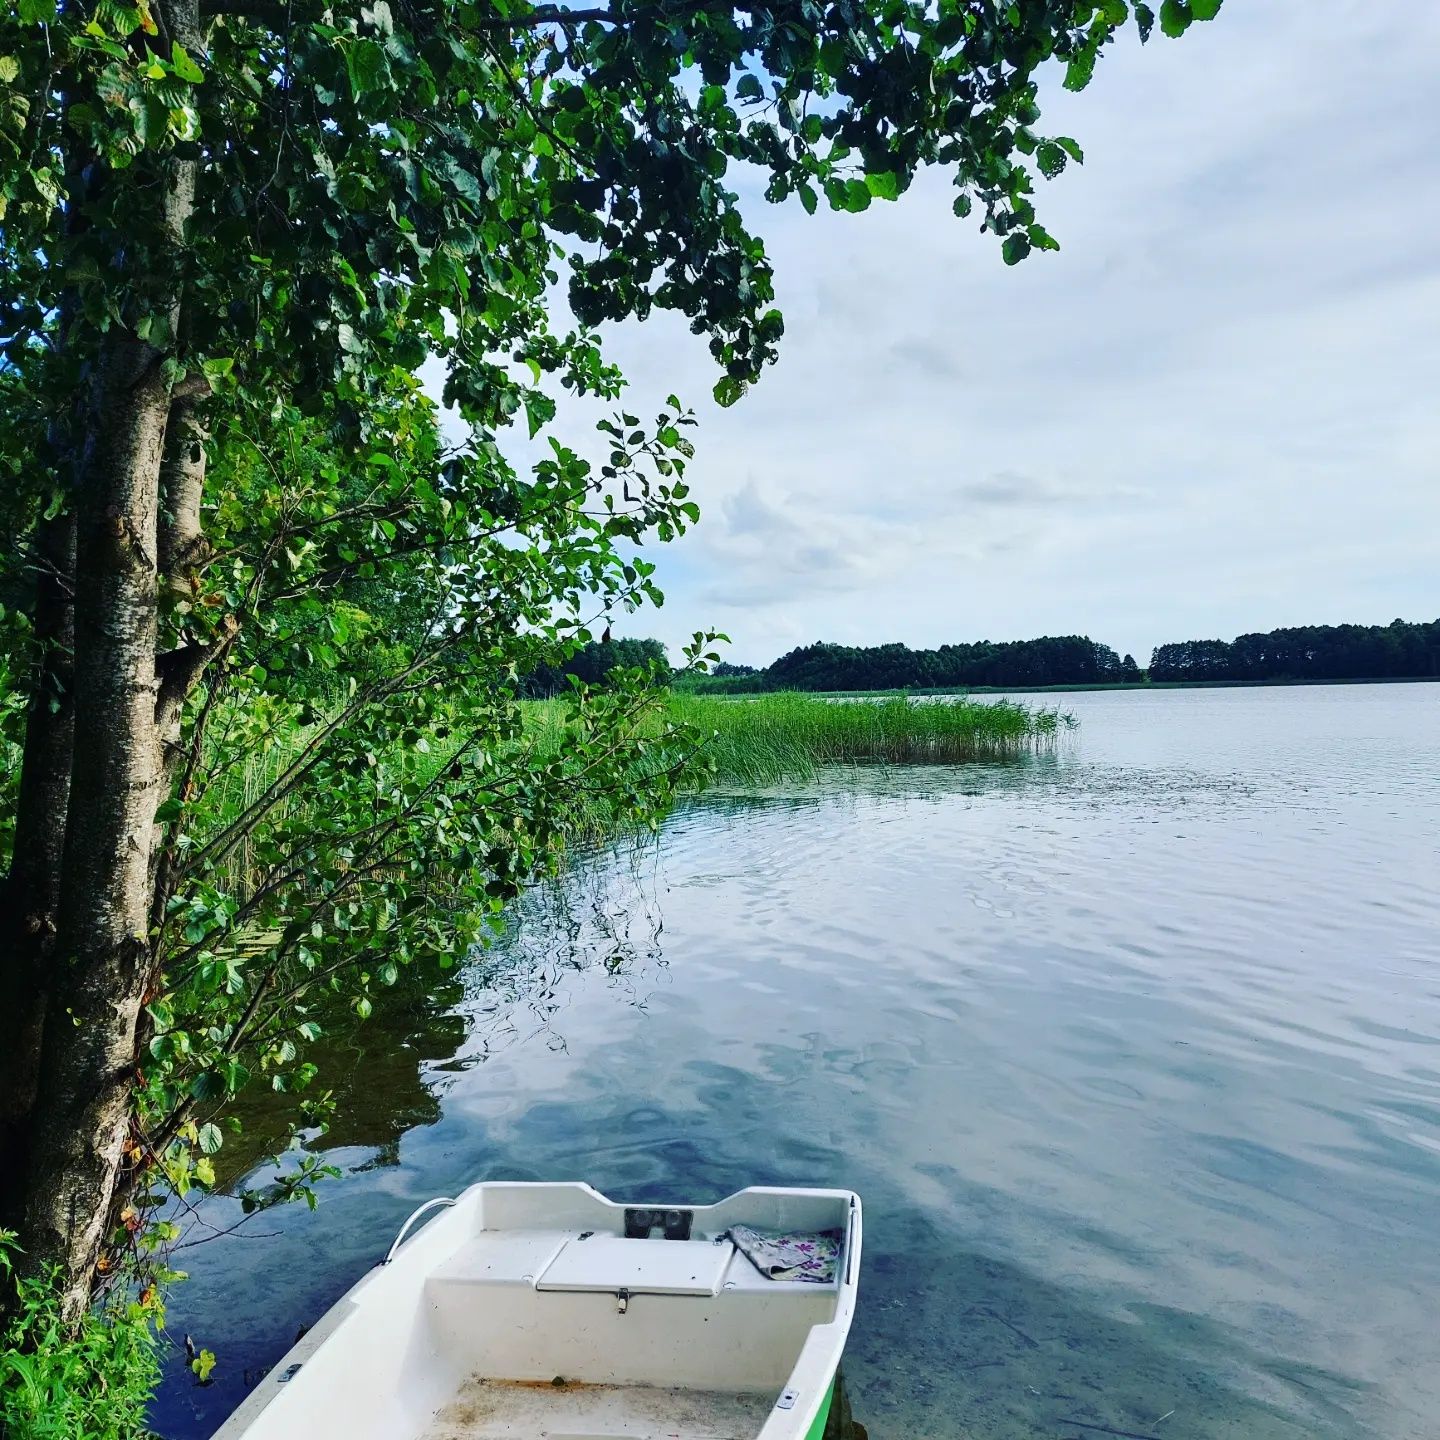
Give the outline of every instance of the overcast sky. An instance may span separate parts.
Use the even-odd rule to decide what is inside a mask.
[[[616,628],[677,643],[701,625],[729,631],[732,659],[761,664],[809,640],[920,645],[1084,632],[1146,662],[1154,644],[1296,624],[1434,618],[1440,607],[1440,7],[1431,0],[1230,0],[1219,18],[1178,40],[1112,46],[1087,93],[1066,95],[1052,76],[1041,130],[1077,137],[1087,161],[1038,191],[1039,215],[1064,248],[1006,269],[993,239],[951,216],[949,182],[938,171],[897,202],[854,216],[751,204],[773,259],[787,328],[780,363],[731,411],[709,402],[715,372],[701,341],[667,318],[614,332],[611,351],[632,380],[626,406],[651,415],[672,389],[700,413],[691,478],[704,518],[684,541],[654,550],[669,602]]]

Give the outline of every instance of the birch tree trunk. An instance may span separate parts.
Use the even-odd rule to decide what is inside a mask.
[[[106,1225],[130,1110],[136,1023],[149,971],[147,878],[160,779],[155,729],[157,611],[155,555],[159,471],[169,399],[158,356],[151,346],[128,336],[107,341],[97,370],[89,447],[82,468],[77,509],[76,626],[74,751],[59,902],[55,985],[49,1002],[31,1137],[24,1238],[29,1256],[60,1262],[67,1281],[66,1303],[72,1314],[84,1306]]]
[[[32,1263],[59,1262],[63,1279],[62,1304],[69,1319],[78,1318],[87,1303],[110,1216],[132,1111],[138,1018],[153,975],[149,931],[155,819],[166,777],[159,727],[158,614],[161,469],[172,399],[163,350],[118,327],[102,337],[90,377],[90,399],[76,489],[75,635],[73,752],[58,899],[53,986],[47,1007],[26,1170],[22,1242]],[[167,254],[151,257],[165,275],[178,275],[196,184],[195,160],[175,157],[160,172]],[[197,0],[170,0],[161,9],[164,33],[193,52],[199,48]],[[167,304],[170,334],[178,335],[182,300],[177,279]]]
[[[60,897],[60,882],[72,761],[75,525],[73,514],[46,521],[36,544],[40,572],[35,614],[36,638],[41,650],[27,722],[11,864],[0,914],[0,1156],[0,1224],[18,1225],[23,1201],[22,1178],[26,1171],[30,1114],[35,1101]]]

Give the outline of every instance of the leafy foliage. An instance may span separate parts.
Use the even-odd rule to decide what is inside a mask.
[[[525,723],[522,677],[583,641],[582,607],[632,606],[654,591],[649,562],[618,557],[613,541],[661,519],[677,534],[689,523],[671,484],[630,475],[647,508],[586,511],[589,469],[559,449],[530,482],[499,491],[477,466],[431,465],[438,437],[417,395],[396,411],[384,446],[362,452],[342,475],[331,454],[310,444],[298,415],[276,454],[250,444],[227,447],[213,475],[215,575],[224,577],[223,606],[246,617],[205,695],[212,712],[176,795],[160,811],[166,829],[167,891],[154,937],[160,981],[149,1006],[133,1161],[159,1182],[141,1198],[156,1207],[169,1191],[211,1185],[225,1127],[210,1120],[249,1082],[296,1096],[297,1128],[324,1127],[328,1096],[310,1089],[316,1070],[304,1057],[338,995],[363,1020],[406,965],[426,957],[446,968],[484,941],[517,888],[556,863],[570,833],[599,812],[651,824],[667,804],[686,749],[671,726],[651,724],[656,706],[648,668],[612,669],[604,690],[574,692],[566,705],[562,744],[541,745]],[[312,1192],[325,1167],[300,1152],[256,1206]],[[667,411],[659,428],[686,422]]]
[[[129,1440],[146,1433],[145,1411],[159,1376],[155,1331],[163,1318],[153,1291],[119,1297],[87,1314],[77,1332],[63,1322],[51,1276],[23,1276],[16,1271],[15,1234],[0,1230],[0,1282],[15,1294],[10,1323],[0,1338],[0,1433],[12,1440]]]
[[[35,363],[28,346],[62,309],[99,329],[125,319],[189,370],[256,400],[286,392],[314,410],[326,395],[358,407],[393,365],[410,370],[432,355],[450,368],[449,395],[469,418],[493,425],[523,412],[533,432],[554,410],[542,373],[585,391],[612,383],[591,333],[551,334],[545,298],[567,269],[569,302],[582,327],[665,308],[686,314],[725,370],[716,395],[728,404],[773,360],[782,331],[768,259],[724,180],[737,163],[761,170],[768,198],[855,212],[902,195],[923,165],[943,165],[956,185],[958,206],[1003,240],[1007,262],[1056,244],[1035,218],[1034,174],[1055,175],[1081,152],[1072,139],[1040,134],[1035,71],[1055,59],[1073,90],[1088,85],[1105,44],[1131,19],[1148,35],[1151,7],[1122,0],[836,4],[791,0],[736,9],[718,2],[591,8],[520,4],[493,10],[465,0],[324,7],[316,0],[219,4],[195,55],[161,35],[148,4],[56,7],[52,0],[23,0],[0,32],[0,218],[14,275],[2,306],[11,363]],[[162,206],[126,203],[135,190],[113,174],[194,146],[202,159],[186,250],[174,256]],[[1214,14],[1220,0],[1165,0],[1160,25],[1170,35]],[[176,264],[190,302],[181,336],[168,334]],[[151,263],[111,264],[121,250]],[[86,224],[62,223],[78,206]]]

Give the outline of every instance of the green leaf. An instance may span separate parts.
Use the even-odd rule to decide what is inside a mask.
[[[1192,22],[1193,16],[1188,0],[1163,0],[1160,11],[1160,25],[1163,33],[1170,38],[1178,38],[1184,34]]]
[[[1027,234],[1023,232],[1016,232],[1006,237],[1002,246],[1002,255],[1006,266],[1012,266],[1017,264],[1029,255],[1031,248],[1031,242]]]
[[[1057,251],[1061,248],[1059,243],[1043,226],[1037,222],[1029,225],[1026,232],[1034,248],[1049,251]]]
[[[372,1003],[367,997],[361,996],[355,1002],[355,1011],[361,1020],[365,1020],[369,1019],[373,1011]]]
[[[1223,4],[1223,0],[1189,0],[1190,8],[1195,20],[1204,22],[1212,20],[1218,16]]]
[[[763,98],[763,91],[760,80],[754,74],[746,73],[741,76],[736,86],[737,97],[743,100],[758,101]]]
[[[171,65],[174,72],[179,78],[193,84],[202,83],[205,74],[177,40],[172,45]]]
[[[20,72],[20,63],[12,56],[0,56],[0,83],[9,84],[15,81]]]
[[[216,1073],[207,1071],[197,1074],[191,1082],[190,1093],[193,1098],[203,1103],[219,1099],[226,1093],[226,1087],[223,1079]]]
[[[1135,16],[1142,43],[1147,42],[1154,28],[1156,18],[1153,8],[1143,0],[1137,0],[1135,7]]]
[[[353,41],[346,51],[346,64],[352,92],[357,99],[376,88],[380,77],[388,67],[382,47],[372,40],[362,38]]]
[[[169,315],[151,311],[143,314],[136,320],[135,331],[138,337],[157,348],[162,348],[168,343],[170,336]]]
[[[1036,151],[1036,161],[1043,175],[1048,179],[1056,178],[1064,171],[1067,161],[1067,151],[1056,142],[1044,141],[1039,144]]]
[[[713,394],[716,401],[721,407],[727,408],[735,404],[743,395],[747,388],[743,381],[727,375],[718,380],[713,389]]]
[[[1065,89],[1077,92],[1085,89],[1093,78],[1096,64],[1097,52],[1090,44],[1081,46],[1069,60],[1063,84]]]
[[[818,205],[818,198],[813,188],[809,184],[802,182],[797,186],[797,193],[807,214],[814,215]]]
[[[223,1134],[217,1125],[207,1122],[199,1127],[198,1138],[199,1147],[205,1155],[211,1155],[217,1152],[223,1145]]]
[[[897,200],[901,192],[899,175],[894,172],[874,172],[866,174],[865,181],[869,194],[876,198],[892,201]]]

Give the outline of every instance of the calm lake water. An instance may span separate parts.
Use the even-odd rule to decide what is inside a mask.
[[[1053,753],[1014,765],[835,773],[820,783],[690,804],[648,846],[588,856],[561,887],[526,901],[512,940],[434,992],[400,995],[365,1028],[330,1043],[324,1078],[342,1097],[342,1115],[324,1144],[343,1171],[314,1214],[292,1206],[182,1254],[193,1279],[174,1294],[170,1326],[220,1355],[215,1383],[199,1388],[177,1360],[155,1410],[156,1430],[173,1440],[207,1436],[295,1335],[378,1258],[413,1205],[481,1178],[586,1178],[614,1197],[710,1200],[751,1182],[854,1185],[868,1207],[861,1308],[845,1364],[855,1412],[876,1440],[1151,1435],[1173,1440],[1312,1440],[1315,1436],[1435,1440],[1440,1417],[1440,684],[1056,696],[1082,723]],[[222,1229],[239,1217],[235,1201],[213,1199],[202,1219]]]

